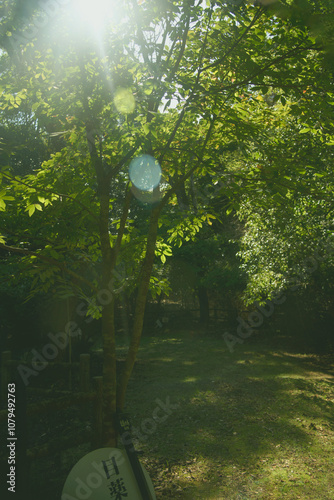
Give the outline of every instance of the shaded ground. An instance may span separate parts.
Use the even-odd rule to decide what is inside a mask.
[[[238,347],[233,354],[227,351],[222,340],[182,333],[162,339],[145,339],[136,370],[136,378],[130,389],[132,420],[145,429],[145,419],[151,417],[158,398],[180,404],[164,422],[159,424],[152,434],[145,433],[140,445],[145,452],[144,461],[156,486],[157,498],[184,499],[263,499],[294,498],[334,499],[334,371],[330,358],[275,350],[254,342]],[[144,401],[141,397],[143,393],[147,394]]]
[[[180,330],[176,333],[169,333],[143,338],[138,360],[128,393],[129,407],[127,411],[133,422],[137,448],[143,451],[141,459],[151,476],[158,499],[212,500],[271,499],[334,499],[334,373],[333,356],[305,354],[287,348],[278,350],[277,344],[262,336],[246,340],[244,344],[236,346],[234,354],[228,351],[221,336],[210,336],[196,331]],[[28,498],[58,500],[64,481],[71,468],[89,449],[89,444],[70,449],[60,457],[38,460],[32,466],[30,476],[31,490]],[[40,421],[33,433],[39,441],[65,433],[67,425],[84,428],[89,425],[90,416],[76,408],[55,414],[44,432],[45,422]]]

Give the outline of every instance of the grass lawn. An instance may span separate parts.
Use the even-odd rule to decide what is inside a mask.
[[[274,347],[263,336],[245,340],[244,345],[237,345],[233,354],[229,352],[222,338],[186,331],[179,331],[159,336],[143,338],[134,374],[128,390],[129,414],[137,435],[136,448],[143,451],[142,462],[150,473],[158,499],[228,499],[334,499],[334,372],[333,359]],[[161,407],[161,403],[172,405],[167,414]]]

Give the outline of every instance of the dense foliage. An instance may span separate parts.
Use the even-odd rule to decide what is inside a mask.
[[[31,284],[30,296],[39,293],[55,293],[62,297],[74,296],[89,303],[88,314],[102,319],[106,416],[124,405],[126,388],[135,360],[141,334],[147,293],[169,292],[168,274],[160,271],[174,253],[192,262],[196,272],[195,287],[222,286],[222,280],[234,286],[242,281],[236,270],[237,262],[234,255],[226,256],[232,248],[239,249],[249,279],[245,294],[247,301],[264,300],[276,289],[287,286],[297,264],[305,286],[311,282],[308,258],[318,251],[319,242],[325,242],[327,258],[321,258],[312,279],[320,280],[317,288],[331,292],[333,197],[333,6],[331,1],[244,2],[151,0],[113,3],[112,15],[84,17],[86,6],[73,2],[32,2],[25,9],[22,2],[3,1],[0,27],[2,92],[0,109],[2,146],[1,155],[1,273],[11,286],[19,286],[22,277]],[[120,379],[116,379],[116,351],[114,318],[115,288],[135,297],[134,317],[128,356]],[[129,180],[129,162],[146,154],[154,158],[153,164],[141,165],[138,178]],[[163,174],[159,183],[150,182],[159,162]],[[106,417],[106,435],[111,443],[115,436]],[[223,235],[234,227],[230,241]]]

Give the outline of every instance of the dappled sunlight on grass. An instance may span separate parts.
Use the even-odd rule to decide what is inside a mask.
[[[220,401],[219,395],[218,395],[214,392],[210,390],[206,390],[205,392],[203,391],[196,393],[195,397],[192,398],[190,402],[193,404],[204,405],[202,404],[206,405],[208,403],[215,403],[219,401]]]
[[[140,447],[147,459],[146,465],[157,488],[157,499],[207,499],[218,500],[304,498],[334,498],[334,460],[333,449],[334,439],[333,406],[334,388],[331,378],[321,377],[322,369],[312,365],[313,356],[291,356],[287,353],[268,351],[262,346],[241,346],[237,354],[230,355],[217,338],[180,338],[174,334],[172,339],[146,339],[146,349],[142,350],[130,394],[134,416],[134,425],[140,425],[153,411],[156,398],[170,397],[171,402],[179,405],[157,429],[154,434],[146,436]],[[149,397],[144,399],[140,396],[149,386]],[[323,491],[331,492],[328,497],[321,496]]]
[[[301,372],[303,373],[287,374],[283,373],[279,375],[278,376],[278,377],[283,378],[306,379],[304,378],[311,379],[328,379],[332,381],[333,384],[334,380],[334,376],[328,373],[327,374],[322,372],[307,372],[309,373]]]
[[[172,362],[175,360],[172,358],[160,357],[162,358],[156,358],[155,361],[168,362]]]
[[[198,428],[195,433],[194,438],[196,441],[199,440],[205,446],[216,442],[216,436],[211,430],[211,432],[203,428]]]

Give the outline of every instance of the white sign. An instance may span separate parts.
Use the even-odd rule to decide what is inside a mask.
[[[61,500],[138,500],[142,498],[133,472],[125,452],[116,448],[102,448],[93,451],[81,458],[73,468],[68,476],[63,489]],[[153,500],[156,500],[156,498],[151,480],[148,474],[141,464]]]

